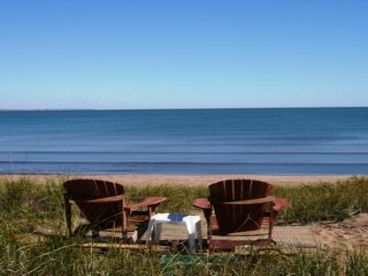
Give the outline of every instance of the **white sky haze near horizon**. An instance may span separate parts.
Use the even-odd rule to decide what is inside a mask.
[[[152,108],[271,107],[368,106],[368,1],[161,1],[34,1],[2,0],[0,4],[0,109],[53,109],[76,108],[119,109]]]

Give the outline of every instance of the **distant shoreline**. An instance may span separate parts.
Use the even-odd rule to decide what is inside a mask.
[[[37,182],[41,184],[51,180],[62,181],[73,178],[86,178],[101,179],[129,185],[143,186],[141,185],[160,185],[164,184],[194,186],[208,185],[212,183],[226,179],[237,179],[241,178],[250,179],[255,179],[272,183],[278,185],[292,185],[307,184],[330,183],[346,180],[354,176],[352,175],[252,175],[243,175],[239,174],[229,175],[174,175],[152,174],[124,174],[104,175],[82,174],[72,174],[74,175],[62,174],[58,175],[52,174],[0,174],[0,180],[15,180],[23,178],[29,179],[34,182]],[[368,175],[359,175],[362,176],[368,176]]]

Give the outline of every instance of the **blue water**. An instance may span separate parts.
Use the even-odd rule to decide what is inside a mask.
[[[98,174],[149,173],[210,174],[256,173],[265,174],[368,174],[368,108],[299,108],[295,109],[219,109],[171,110],[98,111],[0,111],[0,173],[93,173]]]

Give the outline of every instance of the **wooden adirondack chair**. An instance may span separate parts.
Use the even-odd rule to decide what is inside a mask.
[[[241,179],[234,180],[225,180],[210,185],[209,188],[210,195],[208,199],[203,198],[197,199],[193,202],[193,206],[203,210],[206,219],[208,230],[208,248],[210,255],[215,249],[228,250],[232,250],[235,246],[248,244],[257,245],[262,245],[270,243],[275,243],[272,236],[273,225],[279,211],[287,206],[288,200],[281,198],[277,198],[272,195],[272,185],[262,181]],[[222,237],[228,237],[235,234],[236,239],[225,239]],[[213,235],[222,236],[215,240]]]
[[[155,212],[157,208],[162,202],[166,201],[166,198],[157,196],[149,197],[135,204],[126,204],[123,185],[107,181],[88,179],[75,179],[67,181],[63,184],[65,191],[64,196],[66,221],[69,234],[72,237],[78,229],[76,231],[72,231],[71,211],[71,204],[74,203],[79,207],[81,214],[89,221],[88,229],[92,230],[93,237],[99,237],[99,231],[104,231],[121,232],[123,239],[128,240],[128,234],[135,231],[146,222]],[[148,210],[138,211],[144,207]]]

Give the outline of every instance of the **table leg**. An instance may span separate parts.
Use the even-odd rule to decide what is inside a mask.
[[[153,219],[152,218],[149,222],[147,229],[147,241],[151,241],[153,236],[155,223]]]
[[[201,221],[198,221],[196,224],[196,238],[197,238],[200,249],[202,249],[202,236],[201,225]]]
[[[162,227],[162,223],[156,222],[155,221],[154,228],[154,240],[156,241],[160,241],[161,237]]]
[[[188,234],[189,248],[190,252],[194,252],[195,250],[195,235],[196,237],[195,224],[191,221],[186,221],[185,224]]]

